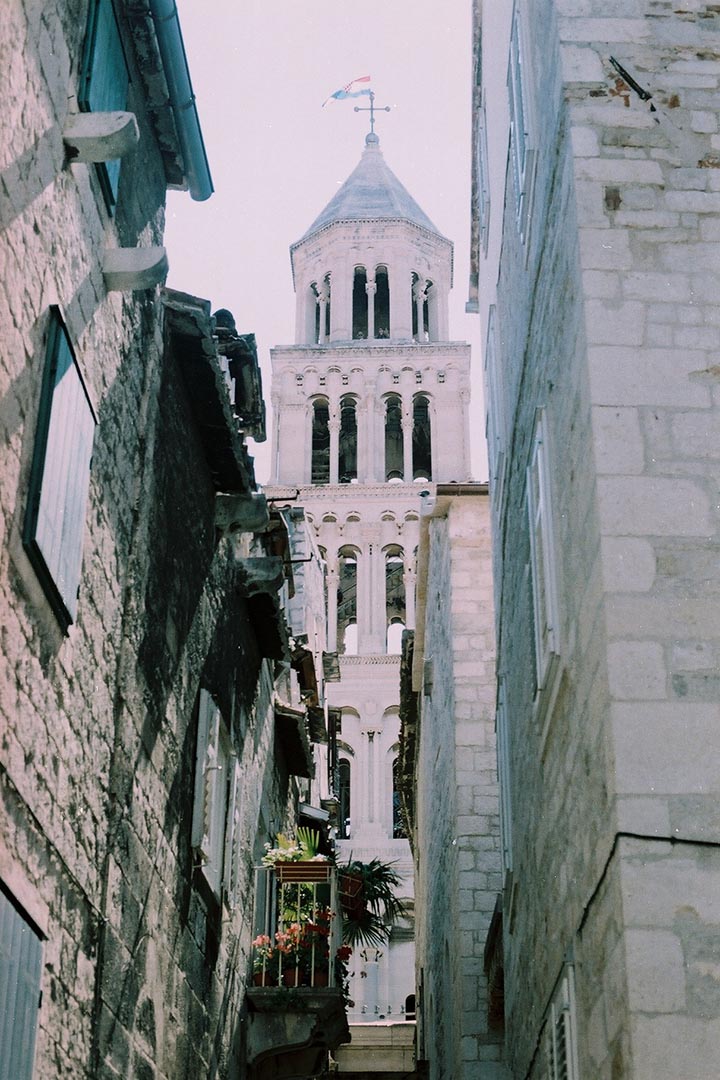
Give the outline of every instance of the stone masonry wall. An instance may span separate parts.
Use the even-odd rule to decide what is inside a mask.
[[[512,178],[508,180],[497,306],[505,409],[512,453],[500,517],[502,568],[499,671],[506,675],[511,749],[514,893],[506,898],[506,1001],[512,1074],[525,1078],[537,1057],[539,1030],[564,958],[575,957],[581,1077],[709,1078],[717,1072],[716,908],[707,898],[717,890],[718,708],[715,688],[718,658],[717,364],[718,112],[720,17],[716,6],[691,0],[686,3],[537,0],[524,4],[527,50],[524,67],[537,167],[527,248],[517,235]],[[525,478],[537,409],[546,411],[562,676],[557,698],[543,719],[531,683],[533,641]],[[611,55],[652,98],[653,114],[610,62]]]
[[[495,679],[489,511],[486,496],[453,498],[444,516],[430,520],[425,631],[425,658],[432,671],[432,685],[422,699],[417,782],[419,889],[423,895],[418,918],[419,956],[424,972],[424,1040],[432,1078],[500,1077],[500,1047],[488,1031],[486,982],[483,967],[484,945],[497,894],[501,890],[497,783],[494,727]]]

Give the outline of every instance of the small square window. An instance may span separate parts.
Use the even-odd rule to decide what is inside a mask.
[[[52,607],[64,630],[75,620],[81,571],[85,515],[96,418],[91,405],[64,326],[57,310],[52,309],[49,337],[30,480],[29,497],[23,532],[23,543]]]
[[[78,102],[82,112],[109,112],[126,110],[128,96],[129,74],[112,0],[93,0],[90,7],[83,57]],[[117,199],[121,159],[96,164],[97,173],[108,209],[113,214]]]

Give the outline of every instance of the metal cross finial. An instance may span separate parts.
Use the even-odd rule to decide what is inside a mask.
[[[376,109],[374,105],[375,95],[372,89],[369,93],[370,101],[370,107],[362,107],[354,106],[354,112],[365,111],[370,111],[370,130],[371,134],[374,134],[375,113]],[[391,111],[391,107],[386,106],[384,107],[377,107],[377,111]]]

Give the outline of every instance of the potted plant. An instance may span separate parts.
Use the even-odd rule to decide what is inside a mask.
[[[260,986],[272,986],[276,984],[277,980],[275,968],[275,951],[269,936],[260,934],[251,943],[255,951],[253,959],[253,984]]]
[[[316,830],[300,827],[295,838],[278,833],[276,846],[265,845],[266,851],[262,861],[265,866],[274,866],[279,882],[328,881],[330,862],[326,855],[319,853],[320,836]]]
[[[405,906],[395,893],[403,881],[391,865],[376,858],[367,863],[357,860],[352,860],[340,868],[340,901],[343,917],[343,939],[350,945],[382,946],[388,940],[391,923],[405,913]]]

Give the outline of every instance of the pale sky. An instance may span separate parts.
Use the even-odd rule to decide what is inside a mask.
[[[369,104],[367,97],[321,105],[328,95],[358,76],[371,75],[377,106],[390,105],[393,111],[378,115],[376,130],[387,163],[437,227],[455,246],[455,274],[450,309],[451,337],[473,345],[473,402],[471,410],[474,479],[487,479],[483,435],[478,317],[463,312],[468,293],[470,181],[471,0],[328,0],[313,4],[290,0],[176,0],[215,190],[208,202],[194,203],[187,193],[169,193],[166,238],[170,267],[168,286],[211,300],[212,308],[232,309],[240,333],[255,332],[263,371],[264,393],[270,414],[270,346],[293,343],[295,304],[288,249],[303,233],[358,163],[369,126],[368,113],[355,113],[352,106]],[[254,448],[258,481],[268,480],[270,439]]]

